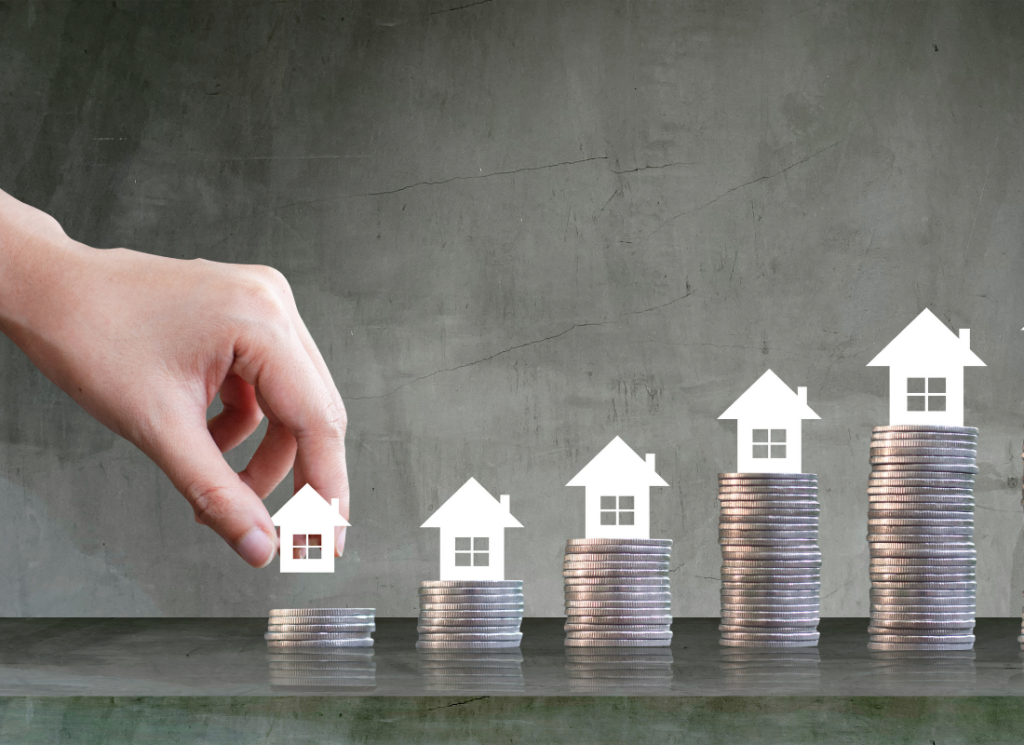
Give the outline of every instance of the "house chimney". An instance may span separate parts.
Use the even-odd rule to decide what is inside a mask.
[[[331,501],[331,507],[333,511],[340,515],[340,498],[332,498]]]
[[[970,329],[959,329],[959,337],[961,341],[967,349],[970,349],[971,336],[970,335]]]
[[[502,507],[508,512],[510,512],[510,494],[501,494],[499,497],[499,501]]]
[[[798,398],[802,403],[806,405],[807,401],[807,386],[797,386],[797,394]]]
[[[655,471],[655,454],[651,453],[647,453],[645,457],[646,462],[651,471]]]

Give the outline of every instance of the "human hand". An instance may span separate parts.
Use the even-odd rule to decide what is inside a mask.
[[[146,452],[194,507],[196,521],[212,528],[251,565],[262,568],[274,559],[279,541],[263,501],[294,465],[295,489],[309,482],[325,499],[339,498],[343,517],[348,518],[349,494],[344,444],[347,420],[344,406],[324,360],[299,315],[287,280],[269,267],[176,260],[123,249],[95,250],[69,239],[53,218],[0,193],[0,329],[14,340],[43,373],[99,421]],[[236,474],[221,455],[249,437],[266,414],[269,421],[266,434],[244,471]],[[207,422],[206,411],[219,392],[224,410]],[[335,550],[340,557],[344,546],[344,528],[336,528]]]

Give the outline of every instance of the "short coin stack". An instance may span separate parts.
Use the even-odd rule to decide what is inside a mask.
[[[594,538],[590,539],[570,539],[566,546],[563,573],[567,620],[564,628],[567,633],[565,644],[569,647],[669,647],[671,642],[671,597],[668,573],[672,539],[628,539]]]
[[[723,557],[721,598],[722,610],[720,645],[732,647],[786,648],[816,646],[819,638],[821,553],[818,544],[819,507],[816,474],[788,473],[728,473],[719,475],[720,523],[719,539]]]
[[[522,580],[445,580],[421,582],[419,593],[421,609],[417,628],[419,636],[416,646],[418,650],[491,649],[513,649],[519,647],[522,637],[520,629],[524,608]]]
[[[974,508],[973,490],[978,430],[973,427],[926,425],[896,425],[874,427],[870,453],[872,469],[869,485],[868,541],[870,546],[871,610],[869,649],[881,651],[921,650],[971,650],[974,642],[976,583],[975,579]]]
[[[269,649],[276,651],[318,650],[340,648],[373,647],[373,639],[371,634],[375,629],[375,608],[351,609],[325,608],[315,609],[275,609],[270,611],[268,630],[265,637]]]

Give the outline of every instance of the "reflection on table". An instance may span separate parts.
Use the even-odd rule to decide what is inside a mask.
[[[820,654],[817,647],[802,647],[771,649],[758,648],[724,647],[720,650],[721,659],[720,667],[725,685],[729,690],[738,691],[771,690],[776,692],[795,693],[817,691],[820,686]]]
[[[565,670],[568,675],[570,691],[580,693],[651,693],[671,690],[673,657],[670,647],[635,648],[625,647],[605,647],[583,648],[566,648]]]
[[[872,679],[880,694],[903,694],[911,687],[917,695],[962,695],[976,686],[975,650],[944,651],[936,650],[907,650],[903,651],[871,651],[868,664]]]
[[[420,673],[426,689],[433,692],[519,692],[525,688],[522,666],[523,656],[519,649],[502,650],[418,650]]]
[[[346,692],[373,691],[376,686],[376,667],[373,648],[354,648],[350,649],[310,649],[303,652],[285,653],[268,652],[269,678],[272,689],[282,691],[301,691]]]

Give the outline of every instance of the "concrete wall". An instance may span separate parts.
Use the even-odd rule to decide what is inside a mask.
[[[170,256],[273,264],[286,274],[348,405],[353,524],[347,554],[330,577],[251,570],[206,529],[154,465],[76,408],[5,339],[0,342],[0,612],[7,615],[261,615],[270,607],[339,603],[376,606],[380,615],[414,615],[419,580],[437,577],[437,534],[416,527],[472,474],[491,492],[509,492],[525,528],[508,534],[508,577],[524,578],[528,615],[560,614],[563,541],[583,533],[583,494],[562,485],[617,433],[640,453],[653,452],[670,488],[654,490],[653,536],[673,538],[675,614],[705,617],[719,612],[716,473],[735,467],[735,425],[715,418],[768,367],[809,391],[809,403],[823,418],[804,428],[804,466],[822,478],[823,615],[868,615],[867,483],[869,429],[887,419],[886,374],[864,364],[926,305],[953,328],[971,327],[973,348],[990,366],[967,371],[967,423],[981,426],[977,527],[979,616],[1019,613],[1024,570],[1019,498],[1024,251],[1024,6],[1014,2],[561,2],[424,0],[420,3],[116,2],[0,2],[0,187],[56,215],[72,236],[96,246],[125,246]],[[287,498],[287,484],[267,500],[273,511]],[[239,468],[254,444],[232,457]]]

